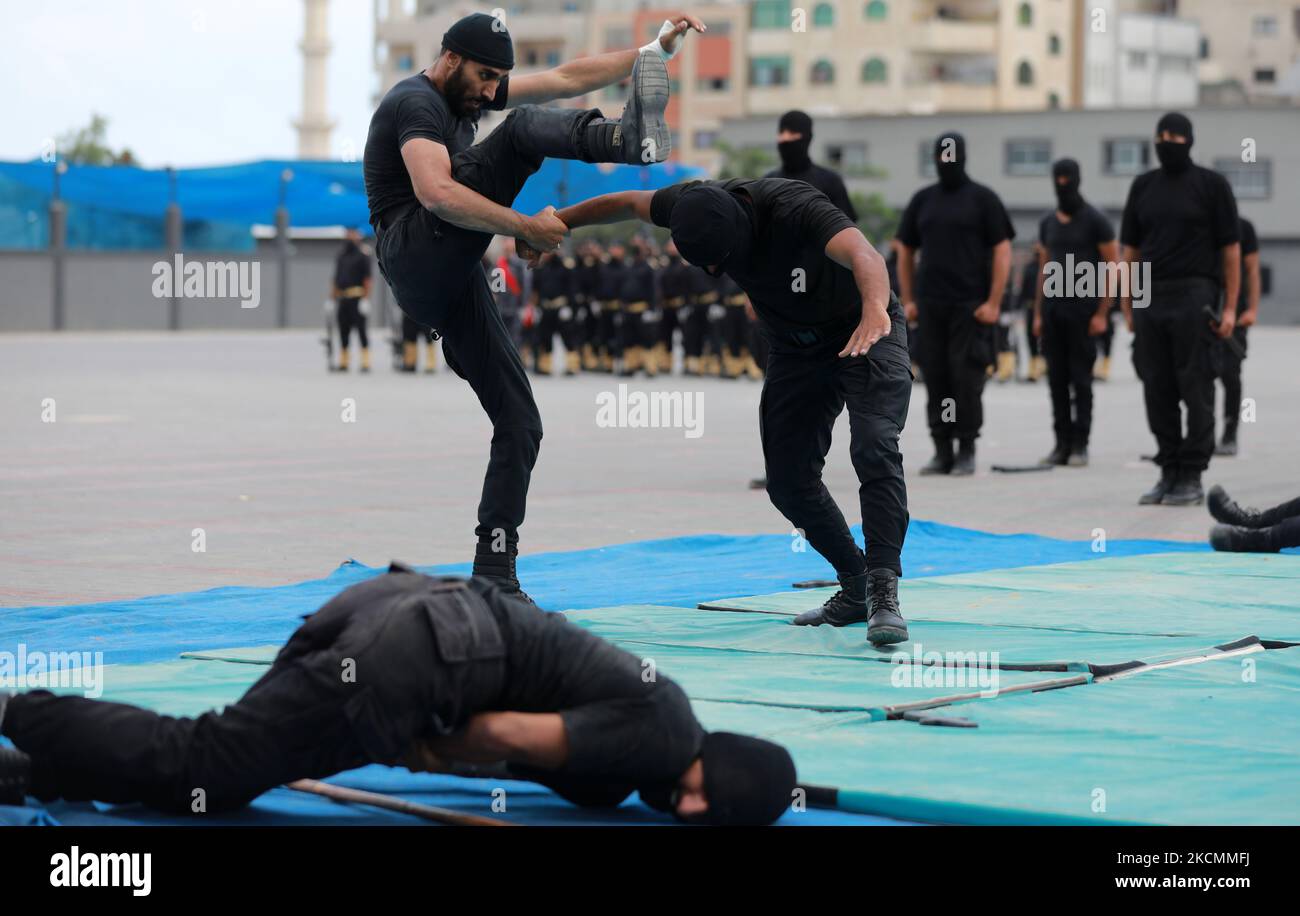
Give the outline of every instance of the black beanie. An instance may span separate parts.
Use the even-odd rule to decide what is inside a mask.
[[[717,185],[701,183],[685,189],[674,205],[669,220],[672,239],[682,257],[694,266],[707,267],[723,264],[730,256],[747,254],[752,234],[752,224],[745,208],[735,196]]]
[[[811,140],[813,123],[811,117],[801,110],[791,110],[782,115],[778,123],[778,131],[788,131],[802,134],[805,140]]]
[[[1176,112],[1169,112],[1159,119],[1156,129],[1156,137],[1166,130],[1173,134],[1184,136],[1187,141],[1186,145],[1190,148],[1194,139],[1191,121],[1183,114]]]
[[[762,739],[725,732],[713,732],[706,736],[701,753],[704,788],[708,809],[703,819],[711,824],[733,826],[766,826],[776,821],[791,805],[796,784],[796,773],[793,759],[784,747]]]
[[[460,19],[449,28],[442,38],[442,46],[468,59],[493,67],[506,70],[514,69],[515,63],[512,39],[503,22],[485,13],[474,13]]]

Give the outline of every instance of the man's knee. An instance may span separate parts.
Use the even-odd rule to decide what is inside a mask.
[[[898,444],[898,428],[883,418],[868,418],[854,437],[850,449],[852,463],[860,483],[902,476],[902,459]]]

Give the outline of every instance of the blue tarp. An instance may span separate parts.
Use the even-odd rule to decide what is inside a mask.
[[[289,171],[293,178],[282,188],[293,227],[367,225],[368,217],[361,162],[264,160],[244,164],[174,170],[175,198],[183,211],[186,247],[252,247],[249,227],[255,224],[272,225],[281,200],[282,176]],[[75,248],[162,248],[164,214],[172,195],[173,175],[166,170],[130,167],[70,165],[60,181],[60,195],[68,206],[68,246]],[[701,174],[701,170],[671,162],[644,167],[547,160],[516,199],[515,208],[529,214],[549,205],[563,206],[596,195],[625,190],[652,190]],[[48,245],[48,208],[54,185],[54,163],[36,162],[0,162],[0,248],[34,248]]]

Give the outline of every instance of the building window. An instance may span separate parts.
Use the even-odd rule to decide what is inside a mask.
[[[1058,110],[1060,107],[1060,94],[1052,90],[1048,95],[1047,105],[1050,110]]]
[[[557,49],[552,49],[546,52],[546,63],[548,67],[556,67],[560,65],[560,51]]]
[[[887,18],[887,4],[882,0],[872,0],[864,6],[864,15],[867,20],[883,20]]]
[[[882,58],[871,58],[864,63],[862,69],[862,81],[865,83],[882,83],[887,82],[887,64]]]
[[[1061,52],[1061,42],[1060,37],[1054,33],[1048,36],[1048,54],[1052,56],[1059,56]]]
[[[1034,82],[1034,77],[1032,65],[1027,61],[1022,61],[1017,68],[1017,83],[1021,86],[1032,86]]]
[[[1202,37],[1200,41],[1199,58],[1203,60],[1209,58],[1210,54],[1210,43],[1208,38]]]
[[[1271,296],[1273,286],[1272,281],[1272,266],[1260,263],[1260,299]]]
[[[832,27],[834,24],[834,7],[829,3],[820,3],[814,8],[813,23],[814,27]]]
[[[750,85],[756,87],[786,86],[790,84],[790,58],[787,56],[753,57],[750,62]]]
[[[826,155],[834,168],[851,175],[864,173],[868,168],[867,145],[859,141],[826,146]]]
[[[1144,139],[1136,138],[1107,139],[1103,143],[1103,172],[1108,175],[1119,176],[1134,176],[1146,171],[1149,166],[1150,148],[1149,143]]]
[[[716,130],[696,130],[693,139],[694,147],[701,150],[714,148],[718,139],[720,133]]]
[[[729,88],[729,79],[726,77],[712,77],[697,80],[697,91],[702,92],[726,92]]]
[[[834,82],[834,67],[831,61],[823,59],[817,61],[811,69],[810,78],[811,83],[815,85],[826,85]]]
[[[1051,141],[1044,139],[1034,139],[1030,140],[1010,140],[1006,142],[1006,157],[1005,168],[1006,174],[1014,176],[1040,176],[1050,174],[1051,156]]]
[[[1026,27],[1032,27],[1033,23],[1033,10],[1030,3],[1026,2],[1020,4],[1017,17],[1019,25]]]
[[[934,139],[920,141],[918,148],[918,173],[923,178],[934,178],[937,174],[934,159],[934,149],[935,143]]]
[[[1128,63],[1131,69],[1145,69],[1148,62],[1148,56],[1147,52],[1135,51],[1129,51],[1127,54]]]
[[[1276,71],[1272,68],[1258,68],[1253,71],[1253,77],[1255,82],[1265,84],[1273,84],[1276,80]]]
[[[1274,37],[1278,36],[1278,23],[1276,18],[1272,16],[1264,16],[1255,16],[1252,21],[1252,35],[1259,38]]]
[[[413,55],[409,53],[402,53],[397,56],[395,63],[395,69],[401,72],[410,72],[414,67]]]
[[[780,29],[789,28],[791,24],[791,5],[789,0],[753,0],[751,11],[751,28],[758,29]]]
[[[1237,200],[1266,200],[1271,198],[1271,159],[1260,159],[1253,163],[1244,163],[1237,158],[1229,157],[1214,159],[1214,168],[1229,181]]]

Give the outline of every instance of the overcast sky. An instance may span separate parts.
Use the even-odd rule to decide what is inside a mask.
[[[45,140],[89,123],[92,112],[107,117],[109,145],[115,150],[128,146],[144,167],[208,165],[265,158],[296,157],[298,143],[291,123],[301,108],[303,3],[291,0],[0,0],[0,21],[7,36],[0,58],[0,125],[0,159],[21,161],[39,157]],[[371,0],[332,0],[328,19],[333,49],[329,67],[328,105],[336,124],[332,139],[334,156],[342,156],[349,140],[359,159],[368,125],[373,87]]]

